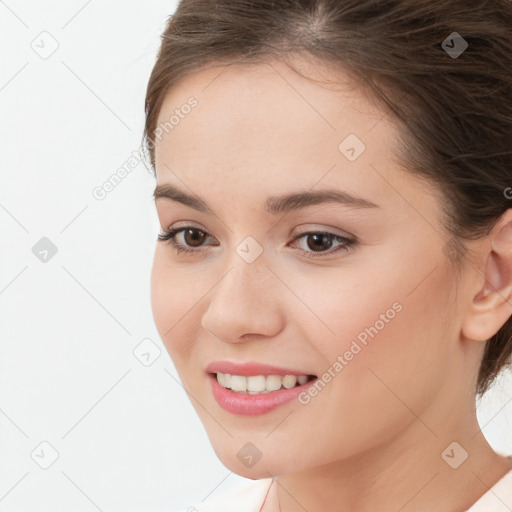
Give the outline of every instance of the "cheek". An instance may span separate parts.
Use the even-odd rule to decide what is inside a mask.
[[[327,414],[326,424],[344,425],[348,439],[363,438],[367,434],[367,440],[387,437],[414,418],[411,410],[418,414],[426,409],[450,378],[452,365],[456,356],[453,340],[457,337],[455,307],[450,301],[450,273],[439,265],[433,273],[418,286],[418,275],[427,275],[432,268],[412,269],[397,265],[396,276],[390,273],[372,276],[372,282],[357,288],[357,294],[350,295],[347,283],[323,299],[325,320],[337,334],[325,337],[316,336],[318,347],[328,364],[325,370],[336,375],[319,394],[318,407],[322,401]],[[380,430],[379,436],[374,437],[376,430]]]
[[[191,325],[190,320],[194,315],[194,310],[204,293],[204,287],[193,286],[197,280],[184,269],[170,264],[170,259],[166,251],[167,247],[156,247],[151,274],[151,305],[155,324],[161,338],[174,362],[179,364],[180,355],[188,353],[193,343],[195,332],[190,331]]]
[[[438,258],[419,244],[408,247],[404,244],[395,244],[386,249],[356,261],[353,267],[347,259],[347,266],[324,274],[296,273],[293,278],[294,287],[301,292],[300,297],[310,310],[308,314],[312,319],[304,339],[314,342],[318,350],[331,365],[339,355],[346,354],[350,367],[367,369],[371,366],[386,369],[386,373],[394,372],[407,372],[408,368],[423,369],[428,363],[437,368],[444,368],[444,352],[447,348],[446,339],[457,335],[456,306],[453,295],[453,278],[451,268],[440,254]],[[312,311],[322,322],[315,320]]]
[[[282,427],[270,438],[261,440],[262,444],[272,441],[277,451],[281,443],[301,455],[304,444],[317,439],[312,460],[305,460],[303,455],[287,462],[298,466],[328,462],[341,457],[350,457],[373,446],[387,443],[420,416],[429,424],[428,416],[423,414],[443,387],[443,380],[451,373],[443,336],[451,335],[443,331],[443,319],[451,317],[445,295],[449,275],[434,274],[411,294],[411,284],[418,272],[406,273],[401,271],[402,280],[395,280],[395,275],[373,276],[372,285],[352,288],[358,292],[351,295],[348,277],[343,286],[338,285],[327,293],[319,281],[305,295],[301,295],[308,304],[336,334],[329,333],[311,314],[311,322],[302,320],[303,338],[314,344],[325,365],[319,377],[327,382],[314,395],[305,396],[294,423],[302,425],[299,432],[292,423],[288,429]],[[318,439],[318,432],[322,432],[322,440]],[[300,279],[294,282],[300,286]]]

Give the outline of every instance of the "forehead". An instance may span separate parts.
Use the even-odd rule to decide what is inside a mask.
[[[319,83],[300,76],[282,62],[270,61],[264,63],[211,67],[192,73],[167,92],[157,123],[162,126],[174,116],[172,125],[155,144],[155,163],[158,183],[183,184],[202,197],[216,195],[253,197],[259,205],[270,195],[315,187],[336,187],[372,199],[379,198],[390,204],[403,203],[403,192],[418,185],[410,176],[400,170],[394,154],[399,132],[395,123],[386,116],[384,111],[366,97],[353,79],[342,71],[301,66],[307,76],[324,82]],[[192,108],[183,108],[193,97],[197,105]]]
[[[160,110],[157,124],[162,125],[193,96],[199,104],[191,112],[187,123],[180,117],[180,124],[173,126],[173,135],[165,141],[182,146],[188,142],[193,145],[199,138],[205,143],[223,146],[227,145],[227,137],[244,142],[244,148],[263,149],[267,152],[278,150],[282,155],[287,147],[295,150],[306,143],[306,147],[323,142],[340,142],[347,134],[354,133],[363,139],[383,120],[384,112],[363,96],[361,89],[348,74],[340,70],[335,73],[329,68],[319,65],[315,68],[300,61],[295,65],[309,77],[305,79],[280,61],[270,60],[266,62],[224,65],[202,69],[187,76],[169,91]],[[187,128],[193,125],[193,138]],[[157,151],[163,149],[166,144],[159,144]]]

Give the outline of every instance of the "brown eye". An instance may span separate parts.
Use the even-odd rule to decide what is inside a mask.
[[[183,230],[183,238],[186,244],[195,247],[201,246],[204,241],[207,237],[206,233],[200,230],[196,229],[189,229],[191,228]]]
[[[295,241],[299,240],[298,248],[300,249],[304,256],[311,258],[325,256],[329,256],[340,250],[347,252],[356,245],[356,240],[340,236],[333,233],[320,231],[318,232],[309,232],[303,233],[295,238]],[[334,247],[334,242],[338,243]]]
[[[192,226],[186,226],[179,228],[169,229],[158,235],[158,241],[167,242],[174,250],[178,254],[183,253],[194,254],[207,249],[203,246],[205,239],[212,237],[207,232]]]
[[[312,250],[317,251],[326,250],[331,249],[334,235],[326,233],[313,233],[311,234],[307,234],[307,247]]]

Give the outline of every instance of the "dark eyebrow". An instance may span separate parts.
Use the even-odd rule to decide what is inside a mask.
[[[354,196],[347,192],[334,189],[326,189],[322,190],[298,192],[279,196],[272,196],[267,199],[264,205],[264,211],[275,215],[317,204],[332,202],[342,204],[349,207],[356,208],[380,208],[379,206],[370,201],[360,197]],[[212,210],[207,203],[198,197],[189,194],[169,184],[156,185],[153,195],[155,200],[160,198],[164,198],[176,201],[202,212],[207,212]]]
[[[182,191],[173,185],[167,184],[157,185],[153,193],[154,199],[165,198],[178,202],[202,212],[207,212],[211,210],[205,201],[199,198]]]
[[[325,189],[324,190],[297,192],[299,193],[292,193],[280,196],[272,196],[267,199],[264,206],[264,210],[272,214],[276,215],[283,212],[287,212],[313,205],[324,203],[336,203],[355,208],[380,208],[379,206],[368,200],[353,195],[347,192],[334,189]]]

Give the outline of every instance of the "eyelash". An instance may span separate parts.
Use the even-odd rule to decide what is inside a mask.
[[[331,236],[333,240],[341,242],[344,244],[339,246],[333,250],[318,252],[311,252],[299,249],[303,254],[305,256],[309,258],[316,258],[329,256],[341,250],[347,252],[353,248],[356,244],[356,240],[344,237],[325,231],[307,231],[296,236],[293,240],[293,242],[307,235],[313,235],[318,234]],[[201,252],[203,248],[193,249],[188,249],[176,243],[175,236],[183,231],[190,230],[198,231],[207,235],[210,236],[207,232],[193,226],[185,226],[183,227],[165,230],[164,233],[158,235],[158,240],[164,242],[168,242],[176,253],[176,254],[185,253],[191,254]]]

